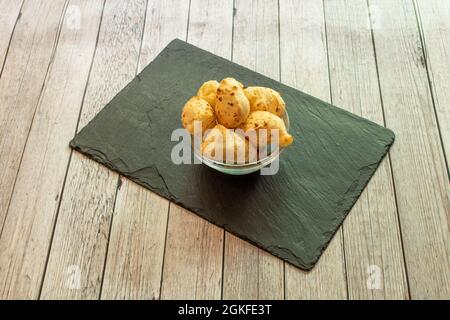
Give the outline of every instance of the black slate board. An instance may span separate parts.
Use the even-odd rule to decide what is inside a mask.
[[[394,140],[393,132],[376,124],[238,65],[179,40],[174,40],[85,127],[70,143],[72,147],[147,188],[283,259],[305,270],[311,269],[317,261],[373,174]],[[215,79],[219,81],[226,76],[234,77],[247,86],[254,85],[270,87],[280,92],[287,105],[295,142],[281,156],[279,172],[273,176],[262,176],[257,173],[245,176],[230,176],[215,171],[203,165],[176,165],[171,162],[171,149],[177,142],[171,142],[171,132],[180,126],[180,115],[182,107],[204,81]]]

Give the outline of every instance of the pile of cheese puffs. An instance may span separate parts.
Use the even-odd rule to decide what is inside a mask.
[[[206,157],[217,160],[229,159],[231,153],[233,162],[248,162],[257,159],[261,149],[266,148],[268,144],[276,144],[283,149],[293,142],[293,137],[287,131],[283,118],[286,108],[285,103],[278,92],[270,88],[253,86],[244,88],[243,84],[233,78],[225,78],[220,83],[214,80],[207,81],[199,89],[196,96],[189,99],[183,107],[181,119],[183,127],[193,135],[195,126],[202,131],[201,153]]]

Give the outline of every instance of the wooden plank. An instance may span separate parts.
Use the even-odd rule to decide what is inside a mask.
[[[450,210],[448,181],[443,152],[440,142],[420,39],[413,3],[409,1],[381,1],[370,1],[370,9],[372,16],[376,15],[380,17],[379,25],[373,29],[380,84],[387,127],[392,128],[396,135],[396,140],[390,151],[407,267],[411,298],[416,299],[450,299],[450,259],[449,214]]]
[[[162,271],[162,267],[166,234],[169,201],[133,183],[124,178],[122,185],[118,190],[115,214],[113,219],[108,252],[102,289],[102,299],[159,299]],[[148,3],[141,54],[139,60],[139,70],[143,69],[169,42],[175,38],[185,39],[186,35],[189,7],[189,2],[184,0],[172,1],[159,0]]]
[[[77,153],[73,152],[62,197],[41,295],[45,299],[95,299],[99,298],[115,198],[118,179],[117,174]],[[146,1],[142,0],[117,1],[106,1],[96,53],[81,114],[79,128],[83,127],[104,105],[132,79],[136,72],[144,24]]]
[[[247,300],[252,299],[256,300],[261,299],[284,299],[284,270],[283,261],[245,241],[229,233],[226,233],[225,242],[223,286],[223,299],[243,299]]]
[[[408,299],[408,292],[396,204],[389,159],[385,158],[345,221],[343,227],[349,299]],[[369,17],[367,3],[357,0],[344,1],[325,1],[325,15],[332,98],[334,104],[382,125],[384,124],[371,32],[367,23]]]
[[[163,48],[171,41],[176,38],[186,40],[189,14],[189,2],[182,0],[174,0],[170,1],[158,0],[151,0],[148,4],[145,28],[144,32],[141,52],[139,60],[139,69],[141,70],[156,57]]]
[[[20,12],[24,1],[0,0],[0,8],[3,8],[0,12],[0,78],[2,73],[3,67],[12,36],[15,27],[17,23],[21,16]]]
[[[210,299],[220,299],[221,289],[222,259],[223,243],[223,229],[209,223],[186,210],[172,203],[171,202],[168,226],[161,295],[162,299],[193,299],[197,300]]]
[[[198,298],[205,299],[221,299],[221,286],[224,231],[197,216],[188,214],[178,209],[175,205],[170,205],[167,240],[164,262],[161,294],[163,299],[183,298],[190,299]],[[233,1],[231,0],[217,2],[204,0],[192,0],[191,4],[188,31],[188,41],[193,44],[226,58],[230,58],[232,47],[232,25]]]
[[[169,202],[163,198],[124,178],[122,186],[118,191],[112,227],[104,280],[102,288],[102,299],[158,299],[160,293],[161,273]]]
[[[55,56],[42,94],[24,152],[21,166],[19,170],[4,229],[0,239],[0,286],[3,298],[37,298],[40,289],[61,191],[70,154],[67,143],[73,135],[76,127],[85,87],[94,53],[103,5],[103,0],[84,2],[80,0],[72,0],[70,5],[77,9],[82,17],[90,16],[80,27],[67,24],[70,12],[66,14]]]
[[[282,82],[311,94],[326,101],[330,101],[330,94],[324,18],[323,13],[323,5],[321,1],[308,0],[296,1],[280,1],[281,78]],[[285,269],[285,281],[286,299],[343,299],[347,298],[345,268],[342,241],[342,231],[340,228],[313,270],[309,272],[304,272],[288,264]]]
[[[450,166],[450,109],[448,104],[450,100],[450,4],[442,0],[416,0],[418,10],[419,26],[422,34],[427,68],[434,99],[434,104],[440,130],[440,135],[442,140],[447,163],[447,171]]]
[[[227,232],[225,236],[224,269],[223,274],[223,299],[284,299],[284,268],[282,260]],[[274,0],[266,1],[254,0],[236,1],[234,23],[233,61],[275,79],[279,79],[279,46],[278,1]]]
[[[233,6],[233,0],[220,1],[219,3],[209,0],[191,0],[190,15],[188,30],[188,42],[225,58],[231,59],[232,45]]]
[[[26,1],[22,9],[22,15],[16,26],[9,48],[9,53],[4,64],[2,75],[0,79],[0,150],[6,150],[0,154],[0,209],[0,230],[2,228],[21,159],[22,154],[42,89],[49,65],[51,63],[58,40],[63,12],[65,8],[65,0],[58,0],[51,3],[47,1]]]

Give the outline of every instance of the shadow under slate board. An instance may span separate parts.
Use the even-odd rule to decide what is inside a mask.
[[[102,109],[100,113],[70,141],[70,146],[145,187],[191,211],[234,234],[305,270],[312,269],[373,174],[394,140],[393,132],[374,123],[243,67],[180,40],[174,40],[136,77]],[[279,172],[272,176],[262,176],[258,173],[242,176],[225,175],[200,164],[175,165],[171,160],[171,148],[180,142],[171,140],[172,130],[181,127],[180,115],[184,103],[197,92],[198,87],[204,82],[211,79],[220,80],[225,77],[234,77],[247,86],[254,85],[270,87],[280,92],[288,109],[294,143],[282,153]]]

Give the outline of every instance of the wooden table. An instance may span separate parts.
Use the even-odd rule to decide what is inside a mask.
[[[126,0],[0,0],[0,297],[28,299],[100,299],[119,298],[158,299],[182,298],[203,299],[320,299],[450,299],[450,208],[449,204],[450,116],[450,2],[445,0],[268,0],[264,1],[238,0]],[[388,127],[396,133],[396,142],[317,265],[312,272],[306,273],[241,240],[77,153],[68,148],[69,140],[173,38],[180,38]]]

